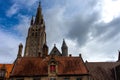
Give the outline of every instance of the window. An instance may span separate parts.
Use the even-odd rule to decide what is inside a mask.
[[[24,80],[24,78],[18,78],[15,80]]]
[[[33,31],[32,36],[34,36],[34,32]]]
[[[50,65],[50,71],[51,73],[56,72],[56,69],[55,65]]]
[[[50,80],[56,80],[56,78],[50,78]]]
[[[37,32],[36,31],[35,36],[37,36]]]
[[[5,75],[6,71],[3,69],[1,69],[0,72],[0,77],[5,77]]]
[[[64,80],[69,80],[69,78],[64,78]]]
[[[32,79],[34,80],[40,80],[40,78],[38,77],[34,78]]]
[[[81,78],[77,78],[76,80],[83,80]]]

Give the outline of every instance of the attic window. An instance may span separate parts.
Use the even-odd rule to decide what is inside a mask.
[[[50,65],[50,71],[51,73],[55,73],[56,71],[56,65]]]
[[[69,80],[69,78],[64,78],[64,80]]]
[[[24,78],[18,78],[15,80],[24,80]]]
[[[83,80],[81,78],[77,78],[76,80]]]
[[[50,78],[50,80],[56,80],[56,78]]]
[[[33,80],[40,80],[40,77],[35,77],[37,78],[33,78]]]

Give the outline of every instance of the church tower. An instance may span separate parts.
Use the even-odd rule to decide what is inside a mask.
[[[39,7],[38,5],[36,16],[34,21],[34,18],[32,17],[30,25],[28,32],[28,34],[26,40],[25,50],[24,55],[26,57],[36,57],[46,55],[48,55],[48,48],[46,44],[46,35],[45,28],[45,24],[42,13],[41,5],[39,2]],[[47,51],[44,51],[45,50]]]

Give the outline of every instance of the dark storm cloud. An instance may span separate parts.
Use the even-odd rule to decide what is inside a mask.
[[[80,46],[84,45],[89,38],[89,36],[88,36],[90,32],[90,30],[98,19],[99,14],[97,13],[98,12],[94,13],[88,16],[87,14],[84,18],[82,15],[78,15],[74,18],[72,23],[69,24],[69,25],[71,28],[68,34],[67,35],[68,38],[75,39],[77,40]]]
[[[77,41],[81,47],[84,43],[86,43],[90,29],[94,23],[98,20],[99,16],[99,14],[96,7],[94,6],[98,5],[99,1],[98,0],[94,0],[88,1],[78,0],[75,2],[72,0],[66,0],[68,1],[63,1],[65,2],[63,6],[63,4],[54,6],[54,8],[52,8],[46,11],[47,14],[45,14],[46,18],[47,32],[51,34],[48,34],[48,38],[50,43],[53,43],[53,41],[58,41],[59,43],[58,38],[60,38],[62,39],[66,37],[71,39],[72,40],[77,40]],[[55,35],[50,35],[53,34]],[[84,4],[81,4],[82,3]],[[54,34],[55,33],[57,34]]]
[[[86,44],[89,39],[89,34],[91,35],[94,40],[98,40],[102,42],[111,40],[112,39],[118,35],[120,31],[119,32],[120,28],[120,18],[115,18],[110,22],[109,23],[99,22],[101,19],[101,10],[98,8],[102,6],[99,4],[99,0],[98,1],[94,1],[93,0],[86,2],[85,0],[83,5],[81,5],[83,11],[81,12],[83,13],[78,13],[77,15],[70,19],[71,20],[67,26],[71,27],[70,28],[69,31],[67,35],[67,37],[73,40],[78,40],[76,41],[80,44],[78,44],[80,47],[85,45],[83,44]]]
[[[95,39],[99,39],[97,40],[104,42],[102,41],[107,41],[112,39],[117,36],[120,32],[120,17],[112,20],[110,23],[102,23],[104,22],[97,23],[95,22],[99,20],[99,15],[97,12],[96,14],[92,14],[92,15],[85,19],[83,16],[83,19],[81,15],[80,17],[79,15],[75,17],[73,21],[70,25],[71,28],[67,36],[68,38],[72,39],[76,39],[81,47],[82,46],[87,42],[88,39],[89,41],[89,33],[92,33],[92,37]]]
[[[91,30],[93,34],[91,35],[95,38],[98,38],[99,41],[105,41],[110,40],[117,36],[120,32],[119,29],[120,31],[120,17],[113,19],[112,21],[108,23],[104,23],[102,22],[97,24],[93,26],[94,30],[95,31]]]

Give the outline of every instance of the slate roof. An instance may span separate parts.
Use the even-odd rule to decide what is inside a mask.
[[[44,58],[38,57],[39,58],[33,57],[26,57],[18,58],[15,63],[13,70],[11,74],[11,77],[15,77],[16,75],[16,77],[25,76],[47,76],[48,74],[48,63],[50,60],[51,59],[49,55],[48,57]],[[58,63],[58,71],[57,75],[59,76],[64,75],[79,75],[88,74],[88,72],[84,63],[81,57],[64,57],[54,56],[55,59]]]
[[[97,80],[115,80],[115,67],[119,65],[120,65],[120,62],[86,62],[86,65],[89,71],[89,73],[92,78],[92,79]]]
[[[11,70],[12,72],[13,64],[0,64],[0,69],[3,69],[3,65],[5,70],[6,69],[7,72],[5,76],[6,78],[10,78],[9,77]]]

